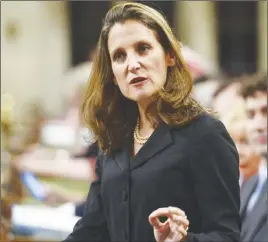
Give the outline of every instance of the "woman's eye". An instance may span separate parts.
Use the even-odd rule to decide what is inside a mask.
[[[138,46],[138,51],[139,53],[143,53],[147,52],[150,48],[148,45],[144,44]]]
[[[116,53],[113,57],[113,61],[123,61],[125,56],[124,53],[120,52],[118,53]]]

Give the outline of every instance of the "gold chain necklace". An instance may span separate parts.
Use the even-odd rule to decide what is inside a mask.
[[[138,144],[143,145],[145,144],[151,135],[145,136],[141,136],[140,133],[140,124],[139,119],[138,117],[137,122],[136,127],[135,127],[133,135],[134,135],[134,138]]]

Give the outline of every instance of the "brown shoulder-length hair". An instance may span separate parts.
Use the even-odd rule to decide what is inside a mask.
[[[160,90],[153,96],[152,101],[146,111],[146,116],[155,128],[161,122],[174,126],[180,125],[190,121],[201,113],[205,111],[190,95],[193,83],[191,75],[181,54],[180,45],[164,17],[159,12],[152,8],[142,4],[130,2],[132,3],[123,3],[115,6],[109,11],[104,19],[97,47],[96,55],[94,59],[90,76],[81,108],[81,113],[86,124],[93,133],[98,143],[101,150],[110,155],[117,150],[121,148],[126,139],[132,135],[139,114],[137,104],[123,96],[118,87],[114,84],[110,56],[108,50],[108,36],[111,29],[115,23],[123,23],[127,20],[136,20],[143,24],[154,32],[165,52],[171,53],[175,58],[175,65],[168,68],[167,79],[164,88]]]

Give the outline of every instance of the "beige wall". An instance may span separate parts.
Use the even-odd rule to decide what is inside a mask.
[[[217,40],[217,30],[216,26],[217,22],[215,14],[215,3],[210,1],[177,1],[176,5],[177,9],[176,13],[177,31],[179,34],[179,39],[185,44],[189,46],[209,59],[215,62],[216,67],[220,66],[218,65]],[[258,4],[258,71],[267,72],[267,1],[260,1],[256,4]]]
[[[217,61],[218,57],[217,48],[217,39],[216,24],[215,7],[215,3],[210,1],[176,1],[176,7],[177,9],[175,18],[177,25],[176,27],[179,38],[182,43],[188,46],[201,54],[208,59],[214,62],[216,69],[218,65]]]
[[[16,100],[16,112],[20,118],[23,113],[25,103],[41,98],[47,111],[54,114],[60,111],[62,97],[58,94],[62,91],[62,76],[70,64],[70,55],[68,25],[68,18],[65,3],[62,1],[2,1],[1,6],[1,93],[9,92],[15,96]]]
[[[263,72],[267,72],[267,2],[265,1],[259,1],[258,4],[258,70]]]

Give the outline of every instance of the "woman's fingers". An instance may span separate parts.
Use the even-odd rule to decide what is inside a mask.
[[[170,214],[174,214],[182,216],[186,216],[184,211],[176,207],[169,206],[171,207],[168,207]]]
[[[180,233],[183,238],[187,235],[188,225],[189,227],[189,222],[186,215],[185,216],[185,212],[178,208],[174,207],[163,207],[165,208],[160,208],[152,212],[149,216],[149,221],[152,226],[159,231],[166,228],[168,225],[170,229],[170,237],[172,233]],[[163,223],[159,220],[159,218],[164,216],[168,218],[168,220]]]
[[[163,224],[159,219],[159,217],[166,216],[168,212],[165,210],[161,208],[162,209],[158,209],[153,212],[149,215],[149,221],[152,226],[157,229],[158,229],[162,226],[167,224],[168,221],[165,221]]]
[[[168,207],[164,207],[166,208],[159,208],[154,211],[150,214],[149,218],[152,217],[168,216],[167,217],[169,216],[169,211]]]
[[[173,215],[171,219],[177,224],[180,225],[184,225],[182,226],[186,229],[189,225],[189,222],[187,218],[183,216]]]
[[[182,226],[178,226],[178,232],[183,236],[181,237],[186,237],[187,235],[187,230]]]
[[[178,235],[183,238],[187,236],[187,228],[185,228],[183,224],[179,223],[178,222],[174,220],[170,220],[170,230],[169,237],[174,238],[172,239],[177,238],[175,239],[179,238],[177,237]]]
[[[159,229],[163,224],[160,222],[159,217],[166,216],[167,218],[169,214],[169,210],[166,208],[160,208],[152,212],[149,216],[149,221],[152,226],[157,229]]]
[[[159,217],[164,216],[172,218],[173,214],[179,215],[181,216],[185,216],[185,212],[178,208],[174,207],[165,207],[163,208],[159,208],[154,211],[150,214],[149,219],[150,221],[150,217]]]

